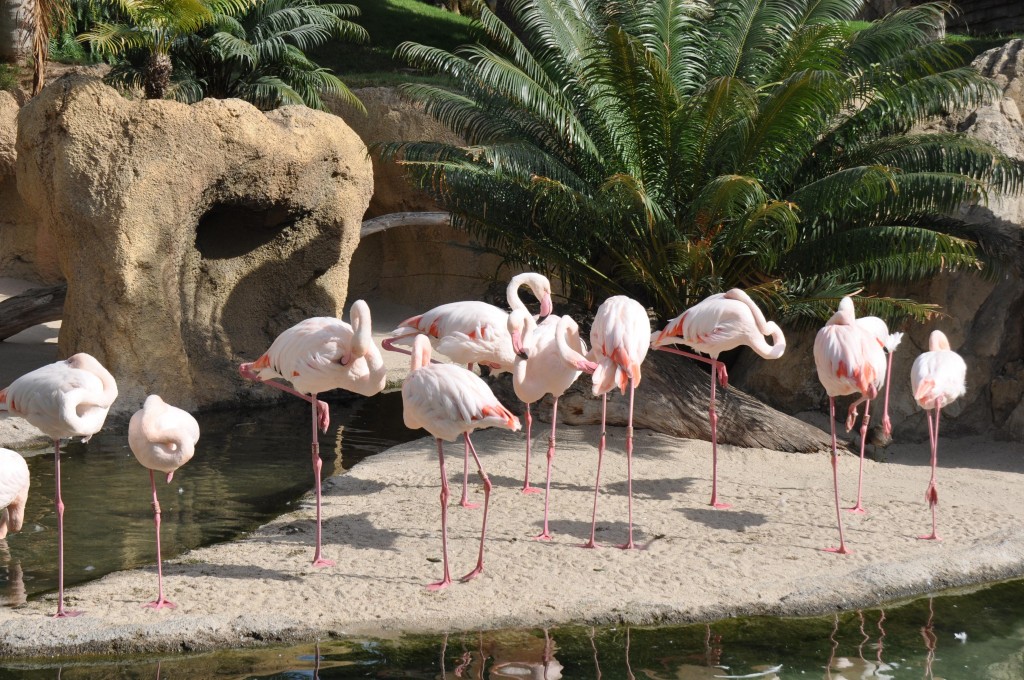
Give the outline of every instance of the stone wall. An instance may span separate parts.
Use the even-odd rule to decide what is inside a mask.
[[[952,31],[977,35],[992,34],[1004,34],[1024,30],[1024,3],[1019,0],[962,0],[956,3],[956,13],[947,20],[947,28]],[[874,19],[900,8],[912,5],[923,4],[924,0],[866,0],[861,16],[867,19]]]

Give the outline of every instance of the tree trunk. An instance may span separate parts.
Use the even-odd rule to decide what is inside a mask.
[[[32,15],[34,8],[34,0],[0,0],[0,61],[20,64],[31,55],[33,46]]]
[[[67,291],[67,283],[50,287],[33,289],[0,301],[0,342],[12,336],[35,325],[61,319]]]
[[[648,353],[642,368],[642,380],[635,397],[634,426],[684,438],[710,440],[711,436],[708,414],[711,375],[695,361],[653,350]],[[831,439],[828,433],[774,409],[737,389],[717,387],[718,443],[747,447],[758,447],[781,451],[807,453],[831,449]],[[584,377],[577,381],[559,401],[560,418],[568,425],[599,424],[601,420],[601,398],[592,396],[592,380]],[[628,400],[616,390],[608,395],[608,425],[627,426]],[[491,381],[500,400],[515,411],[517,402],[508,375]],[[542,407],[534,409],[534,413],[542,416],[550,412],[551,398],[545,397]]]
[[[147,99],[162,99],[169,87],[172,70],[172,63],[169,54],[152,53],[146,63],[144,75],[144,91]]]

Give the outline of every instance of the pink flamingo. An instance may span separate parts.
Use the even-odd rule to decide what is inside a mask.
[[[850,405],[846,422],[847,432],[853,427],[857,414],[856,406],[865,401],[865,420],[871,399],[876,397],[884,379],[886,359],[881,346],[872,334],[857,324],[852,299],[846,296],[841,300],[838,310],[816,336],[814,347],[814,355],[818,376],[829,397],[832,440],[832,453],[831,462],[833,470],[835,499],[841,546],[825,550],[847,555],[850,551],[845,547],[839,501],[837,466],[837,448],[835,428],[835,397],[856,393],[860,394],[859,398]],[[866,425],[862,423],[861,431],[862,441],[866,434]]]
[[[713,369],[711,377],[711,394],[709,402],[709,417],[712,433],[713,473],[711,506],[720,509],[730,508],[730,504],[719,502],[717,494],[717,447],[716,378],[723,388],[729,386],[726,365],[717,359],[721,353],[744,345],[752,348],[760,357],[771,360],[780,358],[785,351],[786,341],[781,329],[775,322],[768,322],[762,312],[743,290],[735,289],[708,297],[670,321],[663,330],[652,335],[651,346],[655,349],[672,352],[710,364]],[[697,351],[709,355],[710,359],[667,346],[680,343],[687,345]],[[773,344],[769,345],[763,338],[771,334]]]
[[[465,364],[471,371],[474,364],[485,365],[497,373],[511,371],[516,357],[510,333],[507,328],[509,313],[493,305],[478,301],[461,301],[438,306],[422,314],[403,321],[381,344],[384,349],[408,354],[410,352],[396,345],[407,343],[417,334],[427,334],[438,352],[447,356],[456,364]],[[541,274],[529,272],[513,276],[505,291],[511,311],[526,311],[527,307],[520,298],[518,292],[525,284],[540,302],[540,314],[542,318],[551,314],[553,308],[550,281]],[[475,508],[480,506],[469,502],[467,494],[470,450],[467,443],[464,447],[463,484],[460,505],[466,508]],[[526,493],[539,493],[538,489],[530,486],[528,473],[522,491]]]
[[[116,379],[90,354],[78,353],[65,360],[44,366],[20,377],[0,393],[0,408],[23,418],[54,440],[55,482],[55,503],[58,520],[58,604],[55,618],[77,617],[82,612],[65,610],[63,592],[63,517],[65,508],[61,494],[60,463],[60,438],[82,437],[83,443],[102,428],[108,411],[117,396]]]
[[[646,311],[640,303],[626,296],[614,296],[604,301],[598,309],[591,330],[591,349],[588,358],[597,364],[593,374],[593,394],[602,396],[602,423],[598,454],[591,538],[583,547],[595,548],[596,517],[602,459],[606,443],[606,427],[607,393],[617,386],[624,395],[628,383],[630,389],[628,422],[626,436],[628,509],[629,527],[628,541],[619,547],[626,549],[634,549],[632,511],[632,466],[634,393],[641,380],[641,365],[650,346],[650,322]]]
[[[598,365],[585,359],[586,346],[580,337],[578,325],[570,316],[549,316],[539,327],[527,311],[517,310],[510,313],[508,323],[517,357],[513,367],[513,385],[516,395],[526,405],[527,449],[527,471],[525,476],[528,481],[530,453],[532,442],[530,405],[548,394],[553,395],[554,401],[548,449],[543,531],[534,538],[540,540],[551,540],[548,519],[551,473],[555,449],[558,400],[583,372],[592,373]],[[519,330],[526,326],[525,334]]]
[[[128,439],[130,448],[139,462],[148,469],[151,481],[156,537],[156,553],[158,572],[158,598],[144,606],[152,609],[175,608],[175,604],[165,598],[162,583],[162,563],[160,533],[161,511],[158,499],[154,471],[166,472],[168,484],[172,479],[175,471],[192,458],[200,435],[199,426],[195,418],[185,411],[167,404],[157,395],[149,395],[145,401],[143,407],[134,414],[129,422]]]
[[[932,517],[932,533],[918,537],[927,540],[941,540],[936,531],[936,506],[938,502],[936,480],[937,452],[940,412],[942,407],[950,404],[965,393],[966,364],[958,354],[952,351],[944,333],[937,330],[931,333],[929,339],[929,351],[918,356],[912,366],[911,381],[914,397],[919,406],[926,410],[931,446],[931,476],[925,496],[930,506]]]
[[[14,532],[21,531],[30,483],[29,469],[23,457],[16,452],[5,448],[0,448],[0,539],[6,538],[9,530]]]
[[[437,443],[442,487],[440,497],[444,575],[442,580],[428,586],[432,591],[444,588],[451,584],[447,545],[447,507],[449,492],[442,440],[454,441],[459,435],[463,435],[475,461],[484,486],[484,508],[478,561],[475,569],[463,577],[463,581],[471,580],[482,572],[491,483],[484,470],[469,435],[474,430],[496,426],[518,432],[520,425],[519,420],[497,400],[485,382],[469,370],[452,364],[430,364],[431,346],[426,336],[418,335],[414,340],[410,372],[404,382],[402,388],[405,425],[411,429],[424,428],[435,438]]]
[[[319,454],[317,427],[325,433],[329,424],[329,412],[327,404],[317,399],[319,392],[340,388],[365,396],[371,396],[383,390],[386,380],[386,369],[380,353],[372,339],[370,308],[363,300],[356,300],[350,308],[351,325],[334,317],[316,317],[304,320],[280,334],[265,353],[254,362],[240,364],[240,375],[302,398],[312,404],[312,458],[314,470],[316,501],[316,545],[313,567],[333,566],[334,562],[322,556],[321,460]],[[275,377],[290,381],[294,388],[272,381]]]
[[[885,351],[886,356],[885,393],[883,408],[883,432],[886,437],[890,437],[892,431],[888,408],[889,400],[889,384],[891,376],[892,360],[893,353],[902,340],[903,333],[896,333],[890,334],[884,321],[877,317],[870,316],[856,318],[856,325],[867,331],[875,338]],[[861,514],[866,512],[862,505],[863,465],[865,453],[866,433],[869,419],[868,410],[867,404],[862,422],[861,435],[857,501],[855,505],[847,510],[854,513]]]

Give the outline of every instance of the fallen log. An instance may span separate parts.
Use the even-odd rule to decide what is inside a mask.
[[[651,350],[643,364],[641,385],[636,390],[634,409],[634,427],[653,430],[678,437],[710,441],[711,433],[708,412],[711,375],[694,361]],[[718,443],[746,447],[757,447],[781,451],[806,453],[831,450],[831,436],[822,430],[774,409],[757,399],[733,387],[717,389]],[[591,379],[583,375],[559,401],[559,420],[570,425],[599,424],[601,419],[601,398],[593,396]],[[628,417],[628,392],[625,398],[616,390],[609,394],[607,420],[609,425],[626,426]],[[507,374],[491,381],[496,393],[504,404],[520,414],[523,409],[513,393],[510,379]],[[551,398],[546,396],[539,406],[534,406],[532,412],[543,419],[550,418]]]
[[[0,302],[0,342],[26,329],[39,324],[61,319],[67,291],[67,284],[63,283],[54,286],[31,289]]]

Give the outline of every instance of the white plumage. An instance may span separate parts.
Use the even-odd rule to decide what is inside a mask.
[[[16,452],[5,448],[0,448],[0,539],[5,538],[9,530],[14,532],[21,531],[30,483],[29,469],[23,457]]]

